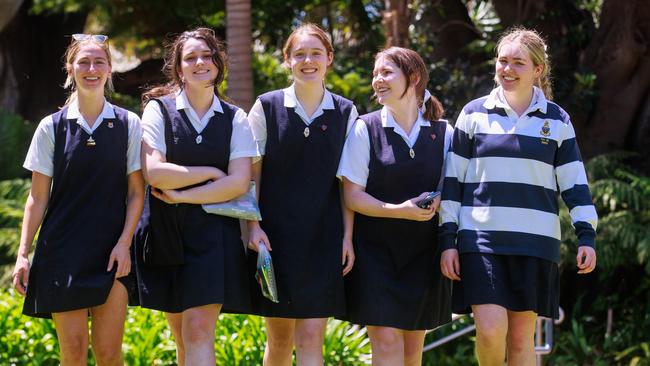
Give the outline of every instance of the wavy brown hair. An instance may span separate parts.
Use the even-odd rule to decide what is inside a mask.
[[[375,57],[375,61],[384,57],[396,65],[402,71],[405,76],[406,82],[406,87],[400,98],[405,96],[411,84],[413,76],[417,76],[417,82],[414,86],[419,107],[425,102],[426,108],[423,117],[429,121],[436,121],[442,118],[444,114],[444,109],[441,102],[433,95],[426,101],[424,101],[424,92],[429,79],[429,73],[423,60],[417,52],[406,48],[398,47],[390,47],[377,53]]]
[[[218,87],[223,82],[226,72],[226,56],[224,50],[223,43],[218,39],[212,29],[203,27],[199,27],[189,31],[184,32],[165,45],[165,50],[164,65],[162,70],[167,78],[167,82],[163,84],[154,86],[142,94],[142,107],[144,107],[149,100],[173,93],[177,93],[183,89],[183,83],[179,72],[182,59],[182,50],[186,40],[193,39],[203,40],[212,52],[212,60],[218,71],[217,76],[213,83],[214,92],[217,97],[222,98],[219,94]]]

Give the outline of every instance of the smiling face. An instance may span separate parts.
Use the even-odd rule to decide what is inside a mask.
[[[331,65],[333,58],[333,54],[327,51],[326,47],[317,37],[307,34],[299,34],[293,41],[289,55],[285,60],[286,64],[290,67],[294,81],[298,83],[315,83],[322,84],[329,65]]]
[[[496,64],[496,81],[506,92],[515,93],[529,93],[533,86],[539,78],[543,70],[543,65],[535,65],[531,58],[519,41],[515,40],[502,44],[499,49]]]
[[[181,50],[180,67],[178,72],[181,80],[184,80],[186,86],[198,86],[205,87],[213,85],[219,71],[212,58],[214,53],[203,40],[195,38],[188,38],[184,43]]]
[[[409,93],[405,93],[407,86],[407,81],[406,76],[402,70],[393,62],[387,57],[380,57],[376,59],[373,74],[372,86],[377,100],[380,104],[390,106],[396,103],[400,103],[400,100]],[[410,92],[414,92],[410,86]]]
[[[110,76],[111,70],[110,62],[104,49],[94,42],[88,42],[87,44],[81,45],[73,60],[67,67],[74,80],[77,90],[84,93],[91,92],[99,92],[103,93],[105,84]]]

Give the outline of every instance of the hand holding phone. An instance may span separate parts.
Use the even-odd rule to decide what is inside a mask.
[[[439,191],[433,191],[428,194],[425,198],[416,203],[417,206],[423,209],[429,209],[433,200],[441,194],[441,192]]]

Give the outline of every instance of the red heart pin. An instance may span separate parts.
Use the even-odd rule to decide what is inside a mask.
[[[327,125],[323,124],[321,127],[322,131],[326,131],[327,129]]]
[[[435,132],[434,134],[431,134],[430,136],[432,140],[435,140],[437,136],[436,136]]]

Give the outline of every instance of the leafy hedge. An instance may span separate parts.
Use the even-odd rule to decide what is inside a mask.
[[[22,168],[22,165],[34,132],[36,125],[28,122],[18,115],[9,112],[5,110],[0,109],[0,180],[26,176],[27,171]]]
[[[21,315],[22,299],[12,290],[0,292],[0,365],[59,365],[58,345],[54,326],[50,320],[31,318]],[[141,308],[132,307],[128,310],[123,345],[125,363],[131,366],[160,365],[175,365],[175,347],[172,336],[162,313]],[[253,316],[225,314],[220,316],[217,326],[215,341],[217,364],[227,366],[261,365],[266,339],[262,317]],[[370,345],[364,329],[336,320],[330,320],[327,327],[324,347],[325,365],[356,365],[369,364]],[[89,364],[96,364],[89,352]]]

